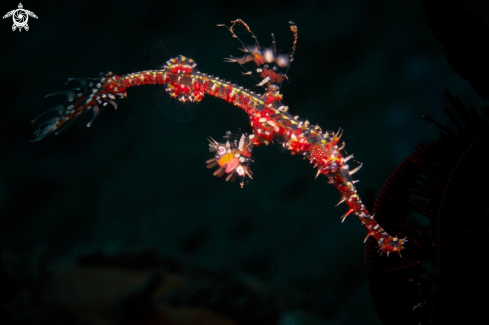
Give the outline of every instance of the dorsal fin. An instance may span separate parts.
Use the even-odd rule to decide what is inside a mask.
[[[194,48],[188,42],[183,39],[179,37],[166,37],[161,40],[155,43],[152,48],[151,53],[151,64],[157,68],[162,68],[166,63],[169,59],[178,57],[180,54],[186,57],[192,59],[198,64],[200,60],[198,55]]]

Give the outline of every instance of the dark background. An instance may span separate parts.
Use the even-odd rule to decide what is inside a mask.
[[[59,98],[45,99],[43,95],[61,90],[67,77],[97,77],[102,70],[123,74],[151,68],[149,54],[152,44],[165,36],[180,36],[193,45],[201,59],[198,70],[250,87],[255,83],[242,76],[238,65],[221,62],[228,54],[239,55],[239,42],[217,24],[241,18],[248,23],[263,45],[268,46],[274,32],[279,50],[288,52],[293,41],[287,22],[293,20],[300,30],[295,60],[289,71],[290,82],[283,85],[284,101],[292,113],[332,131],[343,127],[346,150],[365,165],[357,175],[359,194],[376,193],[397,164],[413,150],[416,144],[434,139],[437,131],[421,118],[422,113],[439,118],[445,86],[468,106],[483,104],[466,81],[453,72],[432,33],[419,1],[345,0],[339,1],[86,1],[68,2],[27,1],[22,4],[40,18],[29,18],[30,31],[11,32],[12,18],[0,21],[0,237],[4,274],[31,277],[35,256],[44,255],[46,268],[55,274],[58,268],[76,265],[78,256],[98,252],[109,257],[123,252],[133,254],[149,249],[181,265],[191,264],[215,272],[226,272],[234,277],[248,277],[274,294],[293,298],[294,303],[280,311],[280,324],[380,324],[369,295],[363,260],[365,230],[354,216],[340,223],[345,207],[332,208],[340,197],[324,176],[314,180],[315,170],[301,158],[283,154],[272,146],[255,149],[254,179],[244,188],[214,177],[204,164],[211,156],[207,148],[207,135],[219,140],[226,131],[250,127],[246,115],[237,108],[215,98],[206,98],[198,104],[199,116],[186,124],[171,121],[155,106],[149,86],[129,90],[128,98],[119,102],[119,110],[105,109],[89,129],[84,126],[91,116],[82,116],[58,136],[50,136],[40,142],[30,143],[34,129],[29,120],[60,102]],[[1,15],[17,7],[18,1],[2,1]],[[476,0],[466,4],[469,11],[485,13]],[[246,43],[252,39],[241,29],[237,30]],[[84,294],[89,297],[95,293],[86,286]]]

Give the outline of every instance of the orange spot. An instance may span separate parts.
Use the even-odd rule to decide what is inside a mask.
[[[226,164],[227,164],[234,158],[234,154],[232,153],[230,153],[225,155],[219,159],[218,163],[221,167]]]
[[[255,54],[254,56],[254,60],[257,65],[260,66],[264,64],[265,62],[264,57],[259,55],[260,54]]]

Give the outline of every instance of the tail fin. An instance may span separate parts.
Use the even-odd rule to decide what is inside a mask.
[[[100,111],[100,106],[104,107],[110,104],[117,110],[117,102],[118,98],[125,97],[125,89],[118,80],[119,77],[112,74],[112,72],[107,73],[102,74],[100,78],[70,78],[67,83],[76,82],[79,87],[72,88],[68,90],[46,95],[46,97],[57,95],[66,95],[66,101],[62,104],[58,105],[51,109],[37,116],[32,122],[33,124],[37,122],[38,118],[44,115],[54,113],[52,117],[40,124],[38,130],[34,132],[35,137],[32,142],[40,141],[51,133],[58,134],[74,120],[83,113],[88,111],[92,111],[93,115],[92,119],[86,124],[89,128]]]

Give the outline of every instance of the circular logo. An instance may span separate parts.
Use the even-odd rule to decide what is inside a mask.
[[[23,9],[23,7],[22,3],[19,3],[18,8],[9,12],[3,16],[3,19],[7,18],[11,16],[12,16],[13,22],[12,29],[14,32],[17,28],[20,32],[24,28],[27,32],[29,29],[29,27],[27,23],[28,21],[29,16],[37,19],[38,17],[32,12],[28,10]]]

